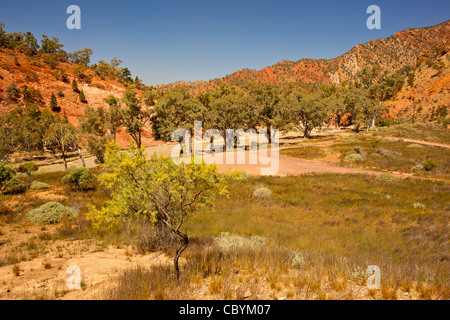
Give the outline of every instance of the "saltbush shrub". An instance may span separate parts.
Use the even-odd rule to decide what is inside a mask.
[[[407,148],[414,149],[419,149],[423,148],[423,145],[418,144],[414,143],[413,144],[409,144],[407,147]]]
[[[79,214],[72,208],[65,206],[61,203],[52,201],[45,204],[38,208],[30,210],[27,215],[27,220],[34,225],[42,224],[47,225],[61,223],[62,219],[66,217],[71,220],[75,219]]]
[[[424,171],[425,169],[423,165],[417,165],[413,167],[410,170],[410,172],[414,173],[418,173]]]
[[[430,142],[439,142],[440,140],[438,137],[434,136],[427,136],[425,139],[425,141]]]
[[[425,161],[422,164],[424,168],[426,171],[430,171],[438,166],[438,163],[436,161],[429,159]]]
[[[290,255],[290,260],[292,267],[297,268],[299,268],[304,265],[305,262],[303,256],[300,252],[293,250]]]
[[[62,183],[71,185],[74,189],[83,190],[87,190],[92,189],[94,188],[93,181],[91,173],[89,169],[84,167],[82,167],[73,170],[62,178]]]
[[[237,235],[226,232],[220,234],[220,236],[213,238],[215,244],[219,247],[222,252],[227,253],[232,252],[238,250],[246,250],[244,249],[251,250],[260,249],[264,247],[267,243],[267,239],[263,237],[258,236],[254,236],[250,238],[247,238]]]
[[[412,207],[415,209],[424,210],[426,209],[426,206],[423,204],[418,202],[414,202],[416,203],[413,203]]]
[[[50,186],[46,183],[38,181],[33,181],[30,187],[30,189],[34,190],[38,190],[49,189]]]
[[[361,143],[361,140],[358,139],[353,137],[348,137],[343,140],[344,145],[345,144],[356,144]]]
[[[395,180],[395,178],[392,174],[388,173],[383,173],[378,176],[377,175],[377,180],[379,181],[386,182],[390,182]]]
[[[358,162],[362,162],[364,159],[364,158],[361,154],[355,153],[352,153],[348,154],[345,158],[345,160],[350,161]]]
[[[253,198],[261,200],[266,200],[270,199],[272,195],[272,191],[269,188],[265,187],[259,187],[261,188],[257,188],[253,193]]]

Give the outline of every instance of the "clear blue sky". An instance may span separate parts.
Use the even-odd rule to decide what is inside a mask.
[[[78,0],[18,0],[10,1],[0,0],[0,22],[6,23],[6,32],[30,31],[40,39],[42,34],[58,37],[67,52],[90,47],[95,52],[90,62],[96,62],[101,59],[108,61],[115,56],[123,60],[123,64],[148,85],[178,81],[207,80],[224,76],[244,68],[259,69],[282,60],[298,60],[302,58],[334,58],[346,52],[356,44],[387,37],[402,29],[431,26],[450,19],[450,0],[409,1],[359,0],[270,1],[266,0],[162,0],[130,1]],[[380,6],[382,14],[382,30],[370,30],[366,28],[366,8],[373,3]],[[82,30],[67,30],[66,25],[66,8],[73,3],[81,7]]]

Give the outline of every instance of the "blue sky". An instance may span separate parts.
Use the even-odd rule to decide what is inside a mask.
[[[108,61],[115,56],[123,60],[123,65],[129,68],[134,76],[138,75],[148,85],[173,82],[179,80],[192,81],[218,78],[244,68],[259,69],[282,60],[298,60],[302,58],[334,58],[346,52],[356,44],[387,37],[402,29],[431,26],[450,19],[450,0],[409,1],[353,0],[342,1],[242,0],[176,0],[145,1],[63,0],[20,0],[10,1],[0,0],[0,22],[5,23],[7,32],[20,31],[30,31],[40,39],[41,34],[58,37],[67,52],[90,47],[94,52],[91,62],[96,62],[101,59]],[[366,26],[366,9],[373,3],[381,8],[382,30],[369,30]],[[81,30],[67,30],[66,25],[67,15],[66,8],[73,3],[81,8]]]

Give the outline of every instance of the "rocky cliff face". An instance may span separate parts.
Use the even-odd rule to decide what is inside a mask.
[[[55,66],[51,66],[38,56],[28,56],[16,51],[6,49],[0,52],[0,112],[4,112],[14,107],[26,103],[24,94],[20,94],[17,99],[12,99],[8,93],[8,89],[13,83],[20,92],[25,87],[32,90],[31,102],[36,104],[43,108],[49,108],[52,92],[56,96],[58,105],[61,109],[59,114],[65,114],[73,125],[79,125],[79,118],[84,112],[85,106],[98,107],[107,107],[103,99],[111,94],[121,98],[126,89],[124,85],[114,78],[101,78],[88,68],[84,73],[90,81],[85,81],[78,79],[75,73],[76,64],[70,63],[59,63]],[[122,146],[128,146],[131,138],[122,128],[118,136],[118,143]],[[84,92],[86,102],[81,102],[78,93],[73,91],[71,83],[73,79],[77,80],[78,89]],[[147,145],[152,143],[151,130],[147,131],[143,140]]]
[[[224,81],[238,86],[246,82],[251,82],[255,81],[272,83],[293,82],[308,82],[340,85],[347,81],[353,81],[358,71],[367,66],[379,63],[384,70],[396,71],[406,66],[415,66],[418,58],[425,52],[437,47],[445,46],[450,41],[450,20],[435,26],[401,31],[386,39],[380,39],[356,46],[342,56],[329,60],[323,60],[303,59],[295,62],[291,61],[283,61],[258,71],[246,69],[237,72],[223,78],[213,80],[201,86],[198,90],[205,90],[216,86]]]

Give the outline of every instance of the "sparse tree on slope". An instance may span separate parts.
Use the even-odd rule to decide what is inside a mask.
[[[216,167],[202,164],[175,165],[171,158],[153,157],[150,161],[146,161],[143,149],[135,149],[131,152],[119,152],[118,144],[112,143],[107,146],[106,157],[106,165],[109,171],[99,177],[100,184],[112,190],[111,198],[101,210],[91,207],[88,214],[88,218],[94,221],[94,227],[104,224],[115,226],[138,220],[140,224],[144,223],[151,224],[160,231],[159,236],[168,238],[175,237],[181,244],[174,255],[174,267],[176,276],[178,279],[180,274],[178,262],[181,254],[188,247],[189,237],[187,233],[182,231],[184,221],[195,212],[198,208],[212,204],[216,196],[227,194],[227,180],[235,176],[225,176],[218,173]]]

